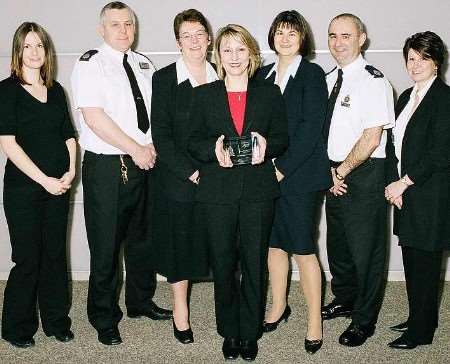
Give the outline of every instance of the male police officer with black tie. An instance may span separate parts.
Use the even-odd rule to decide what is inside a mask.
[[[98,332],[98,340],[105,345],[116,345],[122,342],[117,326],[122,317],[122,312],[118,304],[117,290],[119,281],[119,254],[122,241],[126,242],[124,249],[126,272],[126,285],[125,301],[129,318],[144,316],[154,319],[171,319],[171,311],[159,308],[152,300],[156,284],[154,273],[151,269],[148,223],[145,218],[145,209],[150,203],[147,188],[148,170],[154,166],[156,153],[152,143],[149,119],[151,100],[151,77],[155,69],[146,57],[131,50],[134,39],[136,22],[134,13],[126,4],[112,1],[101,10],[99,32],[105,41],[99,48],[85,53],[76,63],[71,79],[75,106],[77,110],[81,127],[80,143],[85,151],[82,172],[86,227],[91,257],[88,299],[88,319]]]
[[[327,227],[327,250],[330,269],[332,275],[331,288],[335,297],[333,301],[322,309],[322,317],[326,320],[341,316],[350,316],[352,320],[350,325],[339,338],[340,344],[348,346],[358,346],[363,344],[374,332],[380,305],[385,266],[387,206],[383,200],[385,160],[386,128],[392,128],[394,121],[394,116],[392,88],[381,72],[366,62],[361,54],[361,49],[367,37],[361,19],[351,14],[341,14],[332,19],[328,31],[328,42],[330,51],[338,66],[326,76],[330,94],[328,113],[323,132],[328,139],[328,149],[334,185],[327,194],[326,205]]]

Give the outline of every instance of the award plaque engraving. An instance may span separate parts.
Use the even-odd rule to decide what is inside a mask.
[[[257,147],[257,141],[256,136],[253,141],[251,135],[235,137],[225,137],[223,143],[225,150],[228,150],[233,165],[240,165],[251,164],[252,160],[252,152],[255,147]]]

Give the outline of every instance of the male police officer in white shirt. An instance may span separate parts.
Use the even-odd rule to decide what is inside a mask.
[[[358,346],[363,344],[374,332],[380,305],[386,255],[387,207],[384,201],[384,188],[386,128],[392,128],[394,121],[393,96],[392,88],[381,72],[366,62],[361,54],[361,49],[367,37],[361,19],[351,14],[342,14],[335,17],[330,23],[328,31],[328,42],[330,51],[338,66],[326,76],[330,94],[328,113],[323,133],[328,136],[328,150],[334,185],[327,194],[326,206],[327,224],[327,247],[328,259],[332,276],[331,286],[335,299],[321,310],[324,319],[331,319],[340,316],[349,316],[353,319],[350,325],[339,338],[340,344],[348,346]]]
[[[155,69],[146,57],[131,50],[134,39],[136,22],[134,13],[126,4],[112,1],[101,10],[99,32],[105,41],[98,49],[87,51],[76,63],[71,77],[74,103],[81,127],[80,144],[85,151],[82,171],[85,220],[91,259],[88,299],[88,319],[98,332],[98,340],[105,345],[114,345],[122,342],[117,326],[123,314],[117,302],[117,290],[119,279],[119,255],[121,243],[125,240],[126,288],[125,300],[129,317],[145,316],[155,319],[171,319],[171,311],[160,309],[152,300],[156,284],[150,261],[150,250],[145,210],[150,204],[147,188],[147,171],[154,166],[156,155],[152,142],[149,120],[151,100],[151,77]]]

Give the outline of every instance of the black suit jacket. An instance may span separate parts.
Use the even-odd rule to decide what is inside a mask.
[[[323,137],[322,131],[326,113],[328,100],[328,92],[324,73],[321,67],[302,58],[301,62],[294,78],[290,77],[283,94],[286,104],[288,123],[289,147],[282,155],[275,160],[276,167],[285,176],[280,185],[282,195],[287,195],[328,189],[332,184],[329,161]],[[272,68],[273,63],[262,68],[258,73],[259,78],[264,79]],[[274,72],[267,80],[273,84],[276,76]]]
[[[242,135],[248,135],[252,132],[259,132],[267,141],[267,145],[264,162],[259,165],[247,165],[224,168],[219,165],[215,153],[215,143],[219,136],[238,136],[230,112],[225,85],[223,81],[218,81],[195,88],[190,117],[192,128],[188,148],[194,158],[201,162],[200,179],[196,199],[201,202],[224,204],[233,203],[239,200],[260,201],[271,199],[279,196],[279,188],[274,169],[271,159],[280,155],[285,149],[288,143],[286,113],[283,99],[278,87],[259,80],[251,79],[248,84],[247,95],[247,101]]]
[[[450,87],[437,77],[411,117],[406,128],[402,144],[401,176],[407,174],[414,183],[403,193],[403,208],[399,210],[395,208],[394,217],[394,232],[399,238],[401,245],[414,247],[418,249],[433,251],[450,248],[450,155],[449,151],[450,139]],[[398,160],[395,155],[392,133],[389,133],[389,138],[386,149],[387,155],[387,169],[388,183],[399,179],[397,168]],[[402,93],[396,105],[396,116],[398,117],[410,99],[412,87]]]
[[[187,143],[190,129],[189,122],[189,112],[193,89],[188,79],[178,85],[176,70],[176,63],[173,63],[153,74],[152,85],[151,127],[153,141],[158,155],[156,165],[154,169],[156,186],[160,192],[177,201],[185,202],[194,200],[196,185],[188,179],[199,167],[199,163],[190,157],[187,151]]]

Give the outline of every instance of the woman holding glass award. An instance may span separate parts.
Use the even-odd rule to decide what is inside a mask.
[[[255,360],[258,350],[257,341],[261,335],[267,259],[267,246],[273,215],[273,201],[280,193],[271,159],[281,154],[287,146],[287,124],[284,102],[278,87],[252,78],[260,63],[259,49],[256,42],[246,29],[238,25],[231,24],[219,30],[215,44],[215,55],[219,81],[195,88],[190,115],[191,131],[188,148],[194,158],[201,162],[200,175],[196,198],[205,215],[214,276],[216,320],[218,333],[225,338],[222,349],[225,359],[236,359],[239,355],[246,360]],[[238,280],[235,274],[239,259],[242,277]]]

